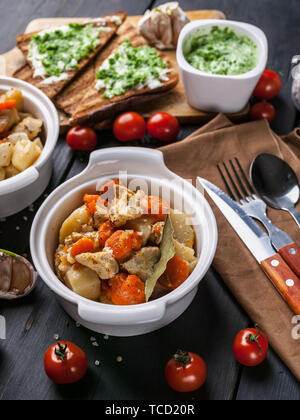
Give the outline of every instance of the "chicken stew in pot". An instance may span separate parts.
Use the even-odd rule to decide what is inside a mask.
[[[102,303],[118,305],[131,305],[140,304],[161,297],[180,286],[191,274],[198,262],[195,252],[195,235],[190,216],[173,210],[166,201],[154,196],[147,196],[142,190],[132,191],[123,186],[118,179],[108,181],[95,195],[85,194],[83,198],[83,205],[74,211],[62,224],[59,235],[59,244],[54,257],[57,277],[72,291],[85,298]]]

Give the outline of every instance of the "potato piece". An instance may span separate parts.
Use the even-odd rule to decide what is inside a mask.
[[[176,255],[177,255],[183,258],[189,266],[190,272],[191,273],[194,269],[196,266],[198,262],[198,260],[195,256],[195,250],[182,244],[176,240],[174,240],[175,245],[175,249]]]
[[[82,228],[83,225],[87,224],[90,218],[90,215],[85,205],[83,205],[83,206],[77,209],[66,219],[61,228],[59,237],[60,239],[60,243],[63,244],[66,237],[70,235],[74,232],[81,232]]]
[[[18,141],[23,140],[29,140],[29,139],[26,133],[11,133],[7,138],[11,143],[15,145]]]
[[[5,167],[9,165],[11,162],[13,152],[13,148],[10,142],[7,141],[3,143],[0,143],[0,165],[1,167]]]
[[[0,181],[5,180],[6,178],[6,173],[4,168],[2,167],[0,167]]]
[[[17,110],[21,111],[23,108],[23,96],[21,91],[16,89],[13,89],[13,88],[6,92],[6,100],[16,100],[17,104],[16,105]]]
[[[93,270],[98,274],[101,279],[106,280],[111,278],[118,274],[119,270],[119,266],[117,260],[113,257],[112,253],[104,250],[105,251],[94,253],[84,253],[76,256],[76,261],[85,266]]]
[[[153,273],[155,265],[160,259],[160,249],[157,247],[144,247],[139,251],[129,260],[121,265],[123,269],[124,269],[129,273],[133,275],[137,275],[139,277],[145,282]]]
[[[100,301],[101,287],[101,282],[96,272],[89,269],[85,267],[80,267],[75,269],[74,266],[66,273],[65,282],[66,286],[79,295],[85,298],[96,301]]]
[[[194,230],[191,223],[191,219],[190,216],[185,214],[176,212],[174,210],[170,210],[170,215],[174,231],[175,238],[181,243],[188,247],[193,248],[195,240],[195,235]]]
[[[40,138],[38,136],[33,142],[34,144],[38,146],[41,150],[42,151],[44,147],[42,143]]]
[[[37,160],[41,153],[41,149],[30,141],[28,140],[22,140],[17,142],[15,146],[12,158],[12,163],[15,168],[22,172],[33,164]]]
[[[10,130],[14,125],[19,123],[20,119],[20,118],[16,109],[14,108],[13,108],[9,110],[4,110],[0,112],[0,133],[2,133]]]
[[[21,172],[15,168],[11,163],[10,165],[5,168],[5,172],[6,178],[10,178],[19,174]]]
[[[42,124],[43,124],[41,120],[32,117],[28,117],[23,120],[17,125],[13,128],[13,132],[16,133],[25,133],[27,134],[29,139],[32,140],[36,138],[40,133],[41,132]]]

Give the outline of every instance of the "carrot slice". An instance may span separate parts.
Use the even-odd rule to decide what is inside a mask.
[[[17,103],[17,101],[12,99],[13,100],[8,100],[4,102],[0,102],[0,111],[5,110],[7,110],[15,107]]]
[[[176,255],[168,262],[166,271],[164,275],[159,279],[159,283],[163,286],[171,290],[178,288],[189,276],[189,269],[188,264],[184,261],[182,257]]]
[[[98,237],[99,239],[99,245],[104,248],[105,246],[106,241],[112,236],[115,231],[115,229],[112,224],[108,221],[100,225]]]
[[[146,301],[145,292],[145,285],[143,281],[138,277],[134,275],[127,276],[124,272],[111,279],[112,291],[111,298],[113,303],[116,305],[132,305],[144,303]]]
[[[88,208],[90,215],[92,215],[96,212],[97,208],[97,203],[100,198],[100,196],[98,195],[93,195],[85,194],[83,198],[84,203],[85,203],[87,208]]]
[[[95,201],[97,201],[100,197],[99,195],[95,195],[85,194],[83,198],[84,203],[89,203]]]
[[[92,240],[88,238],[82,238],[79,240],[72,246],[70,254],[74,258],[78,255],[82,254],[83,253],[94,252],[95,248],[94,249],[94,244]]]
[[[112,249],[114,257],[117,259],[120,259],[124,257],[132,251],[133,242],[132,239],[132,234],[129,232],[118,230],[106,241],[105,246],[111,249]]]
[[[164,200],[158,197],[153,196],[149,196],[142,200],[142,206],[145,214],[149,214],[156,218],[156,219],[161,221],[165,221],[170,210],[169,204]]]
[[[107,192],[112,188],[115,186],[113,185],[118,185],[120,184],[120,180],[117,178],[113,179],[112,179],[107,182],[101,187],[99,191],[100,195],[102,195]]]

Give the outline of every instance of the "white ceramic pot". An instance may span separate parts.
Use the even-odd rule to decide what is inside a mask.
[[[235,113],[241,111],[247,104],[259,79],[263,72],[266,66],[268,57],[268,44],[267,39],[263,31],[255,26],[246,23],[222,20],[199,20],[190,23],[184,27],[180,35],[177,48],[177,59],[186,93],[188,101],[193,108],[209,112]],[[187,48],[186,43],[187,38],[196,31],[200,29],[204,31],[209,30],[213,26],[217,26],[222,28],[227,27],[231,28],[239,35],[246,35],[256,44],[259,58],[257,66],[252,70],[244,74],[231,76],[229,75],[215,75],[203,72],[196,69],[188,63],[184,56],[184,48]]]
[[[217,242],[217,229],[214,215],[203,195],[189,183],[168,170],[164,163],[162,152],[143,148],[123,147],[99,150],[91,154],[88,166],[82,173],[69,180],[54,191],[44,203],[37,214],[32,227],[30,242],[33,261],[38,272],[46,284],[53,290],[62,306],[71,317],[82,325],[94,331],[115,336],[130,336],[144,334],[158,329],[170,323],[182,314],[191,303],[196,294],[198,284],[205,275],[210,266],[215,253]],[[119,171],[128,171],[128,178],[146,180],[148,184],[167,188],[173,192],[178,192],[178,183],[184,186],[183,196],[186,205],[185,210],[194,213],[194,226],[196,235],[199,263],[189,278],[178,289],[163,297],[144,304],[132,306],[115,306],[94,302],[81,297],[70,290],[58,279],[54,272],[53,256],[58,244],[59,229],[66,218],[73,210],[81,205],[83,194],[87,192],[95,192],[95,188],[98,182],[102,183],[119,176]]]
[[[46,188],[50,180],[52,171],[52,156],[59,134],[59,121],[57,112],[53,104],[42,91],[27,83],[14,78],[4,77],[0,77],[0,89],[7,90],[14,88],[21,90],[24,98],[24,112],[28,112],[39,118],[43,121],[43,132],[44,148],[42,153],[38,160],[30,167],[23,172],[9,179],[0,182],[0,217],[6,217],[19,212],[34,202],[43,192]]]

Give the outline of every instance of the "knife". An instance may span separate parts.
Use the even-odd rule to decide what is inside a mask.
[[[286,263],[279,253],[276,253],[272,247],[270,239],[266,233],[249,217],[238,203],[234,201],[215,185],[204,179],[198,177],[198,180],[225,217],[240,238],[258,262],[265,273],[290,307],[296,315],[300,315],[300,280]]]

